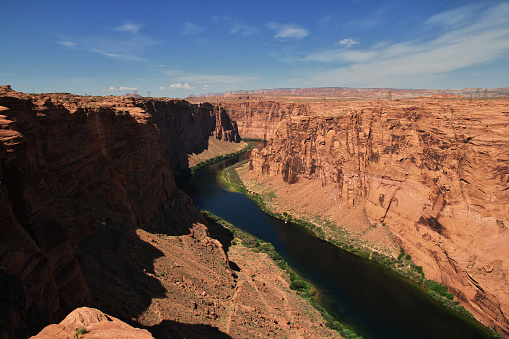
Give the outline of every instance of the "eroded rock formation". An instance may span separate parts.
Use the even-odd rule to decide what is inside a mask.
[[[282,176],[291,193],[293,183],[305,180],[318,181],[323,187],[334,188],[338,203],[346,208],[363,207],[373,227],[385,224],[401,247],[411,254],[415,263],[422,266],[427,277],[445,284],[458,300],[482,322],[493,328],[505,337],[509,337],[509,282],[506,277],[509,272],[509,211],[509,100],[423,100],[332,103],[320,115],[292,116],[280,123],[274,137],[262,151],[253,151],[250,166],[258,176]],[[315,206],[318,214],[321,206]]]
[[[183,219],[187,212],[190,220],[204,221],[185,194],[176,188],[173,172],[187,166],[187,153],[199,152],[206,147],[209,135],[214,133],[219,139],[237,141],[239,137],[234,125],[212,105],[193,105],[181,100],[155,100],[107,97],[79,97],[68,94],[29,95],[12,91],[7,85],[0,89],[0,264],[8,275],[19,279],[25,292],[25,307],[11,312],[13,321],[4,331],[13,334],[17,327],[33,334],[49,323],[61,320],[65,314],[79,306],[92,304],[92,296],[85,282],[83,270],[75,256],[76,252],[87,253],[87,239],[93,238],[113,246],[118,237],[127,233],[134,239],[134,229],[146,225],[163,211],[173,211]],[[90,271],[99,272],[101,267],[92,267]],[[187,227],[174,223],[170,228]]]
[[[295,103],[290,103],[270,101],[260,101],[230,102],[221,102],[221,106],[237,124],[239,133],[242,137],[256,139],[262,139],[267,140],[273,137],[275,131],[279,123],[287,117],[295,115],[303,115],[307,114],[309,108],[309,104]]]
[[[55,324],[48,326],[36,336],[30,337],[34,339],[58,339],[77,338],[80,334],[84,338],[111,339],[118,338],[128,338],[153,339],[153,336],[146,330],[135,328],[116,318],[108,315],[94,308],[81,307],[68,314],[59,324]]]

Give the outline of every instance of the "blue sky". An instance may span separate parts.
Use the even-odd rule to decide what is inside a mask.
[[[126,1],[88,0],[46,1],[0,0],[0,84],[11,84],[15,90],[26,92],[69,92],[78,94],[119,95],[136,90],[143,95],[177,97],[234,90],[268,88],[338,87],[451,88],[458,89],[472,87],[488,88],[509,87],[509,1],[457,1],[453,0],[405,1],[338,0],[334,1],[224,1],[166,1],[162,0]]]

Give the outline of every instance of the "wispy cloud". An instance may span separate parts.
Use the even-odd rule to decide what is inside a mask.
[[[476,14],[478,10],[482,10],[482,6],[478,5],[468,5],[457,8],[439,13],[433,16],[426,20],[427,24],[437,25],[442,25],[447,27],[451,27],[459,25],[464,25],[465,22],[470,22]]]
[[[192,83],[209,84],[221,84],[223,85],[238,84],[255,81],[259,79],[257,77],[249,76],[228,75],[206,74],[187,74],[176,77],[175,76],[175,80],[182,82]]]
[[[147,60],[142,56],[149,46],[155,44],[155,40],[148,36],[140,34],[140,30],[144,25],[135,23],[125,23],[102,33],[88,36],[74,37],[75,38],[57,41],[58,44],[67,48],[99,54],[109,58],[113,58],[128,61],[142,61]]]
[[[353,45],[357,44],[360,42],[356,39],[348,38],[346,38],[339,41],[339,45],[343,45],[348,48],[352,46]]]
[[[122,91],[126,90],[137,91],[138,89],[138,87],[131,87],[125,86],[121,86],[118,88],[113,87],[115,86],[110,86],[109,90],[111,91],[115,91],[119,90]]]
[[[230,33],[235,34],[239,33],[240,34],[246,36],[257,34],[259,30],[257,27],[250,25],[238,22],[237,23],[233,23],[233,27],[231,28]]]
[[[418,40],[395,43],[382,42],[365,49],[350,49],[346,50],[336,49],[309,54],[301,60],[306,61],[332,62],[340,64],[339,68],[312,75],[313,81],[326,85],[331,85],[339,81],[357,86],[393,86],[404,85],[411,82],[420,77],[428,77],[439,76],[460,69],[493,61],[509,52],[509,3],[503,3],[491,8],[481,8],[473,6],[467,6],[440,13],[430,18],[423,23],[423,29],[438,29],[438,33],[432,38],[425,41]],[[458,15],[469,20],[452,22],[447,20],[454,17]]]
[[[390,7],[394,5],[390,3],[392,2],[388,2],[380,7],[370,12],[368,11],[363,11],[362,17],[350,20],[347,24],[348,27],[356,30],[371,29],[382,24],[390,11],[391,11]]]
[[[306,57],[299,60],[306,61],[315,61],[331,63],[364,63],[374,59],[378,55],[376,51],[366,50],[365,51],[359,50],[332,49],[307,55]]]
[[[247,24],[237,19],[227,16],[219,16],[213,18],[214,21],[224,23],[228,27],[231,34],[240,34],[245,36],[249,36],[257,34],[259,32],[259,28],[255,26]]]
[[[69,41],[58,41],[57,43],[61,45],[61,46],[68,47],[72,48],[77,46],[77,43]]]
[[[115,31],[124,32],[128,32],[132,34],[137,34],[140,29],[141,29],[143,25],[130,22],[119,26],[114,29]]]
[[[186,35],[196,35],[200,33],[205,29],[202,27],[192,23],[190,23],[188,22],[184,24],[183,30],[183,34]]]
[[[279,39],[300,39],[304,38],[309,35],[309,31],[303,27],[299,25],[295,24],[285,24],[274,22],[270,22],[265,26],[268,28],[275,31],[274,38]]]

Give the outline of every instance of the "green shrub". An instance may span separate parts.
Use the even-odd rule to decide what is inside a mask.
[[[298,279],[296,279],[290,283],[290,289],[299,291],[300,292],[309,292],[311,287],[311,286],[308,282]]]
[[[401,249],[399,254],[398,256],[398,260],[401,260],[404,255],[405,255],[405,251],[402,249]]]
[[[86,328],[80,328],[76,329],[75,333],[75,337],[78,339],[82,339],[84,334],[88,333],[89,332]]]

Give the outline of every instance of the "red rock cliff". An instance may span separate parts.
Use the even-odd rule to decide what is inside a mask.
[[[306,115],[309,109],[309,104],[279,102],[271,101],[247,101],[245,102],[226,102],[219,104],[226,112],[237,124],[239,133],[242,137],[267,140],[273,137],[275,131],[279,123],[287,117],[295,115]]]
[[[505,337],[509,337],[509,282],[506,277],[509,272],[509,136],[509,101],[434,100],[338,104],[322,116],[293,116],[282,122],[266,148],[252,153],[250,167],[260,176],[281,176],[289,185],[301,180],[320,181],[323,187],[335,187],[338,202],[348,208],[363,206],[373,226],[387,224],[395,239],[406,252],[411,254],[415,263],[422,266],[427,277],[445,284],[458,300],[482,322],[493,328]]]
[[[74,252],[78,242],[86,236],[97,233],[99,228],[115,224],[127,225],[131,229],[145,225],[162,210],[194,209],[187,196],[176,188],[172,171],[187,166],[186,152],[198,152],[206,148],[208,136],[214,133],[219,138],[238,141],[239,137],[234,125],[212,105],[195,106],[180,100],[151,100],[127,98],[96,98],[76,97],[68,94],[28,95],[12,91],[4,85],[0,90],[0,266],[15,280],[5,278],[19,290],[19,281],[25,292],[26,300],[10,310],[11,325],[6,331],[13,335],[16,326],[34,333],[50,322],[56,322],[75,307],[91,304],[91,295]],[[1,299],[12,300],[10,293]]]

